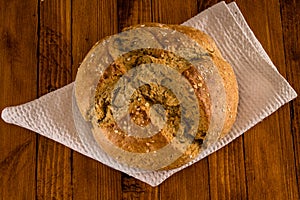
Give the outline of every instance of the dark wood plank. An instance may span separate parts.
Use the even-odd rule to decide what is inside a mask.
[[[285,54],[286,73],[287,79],[299,95],[300,93],[300,46],[300,1],[284,1],[280,0],[281,8],[281,14],[283,34]],[[290,104],[291,108],[290,112],[291,118],[291,124],[292,134],[294,143],[294,149],[293,149],[297,176],[298,196],[300,192],[300,134],[300,98],[298,97]]]
[[[293,159],[291,155],[291,137],[285,134],[291,131],[288,126],[289,120],[289,107],[285,105],[280,113],[276,113],[275,116],[272,116],[261,124],[246,133],[245,148],[247,152],[246,156],[246,173],[249,197],[250,198],[256,199],[268,197],[274,195],[278,199],[290,197],[295,197],[295,178],[291,179],[287,177],[294,177],[295,171],[293,168]],[[280,13],[278,1],[275,1],[270,4],[265,2],[261,2],[253,3],[253,1],[246,1],[242,0],[237,2],[248,22],[263,45],[282,74],[286,74],[284,67],[284,63],[282,34],[280,20]],[[199,1],[199,5],[200,9],[207,8],[217,1]],[[282,142],[277,141],[267,145],[265,143],[270,137],[274,137],[274,131],[277,139],[279,137]],[[226,195],[220,186],[216,192],[211,192],[211,194],[221,194],[225,199]],[[271,124],[279,124],[276,128],[276,130],[269,131],[267,127],[275,127]],[[260,152],[261,148],[266,148],[267,153]],[[256,133],[255,137],[247,137],[252,134],[252,131]],[[261,147],[256,146],[257,144],[257,140],[261,141]],[[284,192],[280,192],[282,196],[277,196],[278,190],[282,190]],[[272,158],[271,160],[265,162],[265,157]],[[253,151],[253,144],[258,150]],[[257,156],[261,156],[261,160],[256,159]],[[211,191],[214,187],[211,181]],[[215,156],[213,155],[208,159],[210,160]],[[278,166],[285,166],[283,167],[278,169]],[[210,166],[210,173],[213,178]],[[242,183],[242,179],[237,181]],[[243,151],[241,147],[239,152]],[[274,147],[276,151],[272,151]],[[235,145],[236,141],[232,143]],[[280,151],[281,148],[285,150]]]
[[[152,4],[151,0],[118,0],[118,23],[119,31],[120,31],[124,28],[132,25],[139,24],[147,22],[152,22],[152,13],[151,4]]]
[[[208,159],[205,158],[193,165],[173,175],[160,185],[160,199],[164,200],[166,199],[170,200],[177,199],[187,200],[192,199],[202,199],[200,200],[210,199],[210,192],[208,163]]]
[[[235,141],[213,154],[208,157],[209,169],[209,173],[210,189],[211,199],[247,199],[247,192],[245,171],[244,158],[244,148],[243,137],[238,137]],[[199,12],[208,8],[219,2],[218,0],[214,0],[206,1],[198,0],[198,8]],[[226,3],[229,3],[233,1],[227,0]]]
[[[71,5],[70,1],[64,1],[54,0],[52,1],[40,1],[40,11],[39,50],[39,81],[38,79],[39,86],[38,91],[40,96],[57,89],[71,82],[71,42]],[[38,165],[37,174],[37,197],[40,199],[72,199],[72,187],[71,183],[72,179],[71,170],[72,164],[71,153],[70,149],[62,145],[41,136],[38,136],[38,154],[37,161]]]
[[[221,1],[218,0],[198,0],[198,11],[200,12],[214,5],[219,2]]]
[[[152,21],[151,2],[150,0],[118,0],[118,26],[120,32],[124,28],[132,25],[139,24]],[[159,199],[159,187],[152,187],[147,184],[125,174],[122,174],[122,199],[145,199],[154,200]]]
[[[298,199],[297,182],[295,172],[292,136],[290,126],[290,110],[288,104],[249,131],[244,134],[245,162],[248,196],[249,199]],[[245,1],[236,1],[250,26],[278,69],[280,73],[286,76],[284,53],[279,2],[277,0],[269,1]]]
[[[213,154],[208,157],[209,165],[209,173],[210,191],[211,199],[247,199],[247,193],[246,182],[244,161],[243,150],[243,142],[242,137],[238,137],[235,141],[224,147],[220,150]]]
[[[160,199],[209,199],[210,195],[209,190],[208,161],[207,158],[177,173],[164,182],[160,187]],[[170,1],[163,0],[159,1],[157,0],[153,0],[152,5],[153,21],[161,23],[172,24],[180,24],[194,16],[198,13],[198,4],[196,0],[189,0],[185,1],[175,0],[170,5]]]
[[[37,184],[37,199],[72,199],[71,166],[71,150],[68,148],[51,140],[43,138],[44,139],[40,138],[38,144],[38,161]]]
[[[72,1],[72,41],[73,69],[73,79],[75,79],[77,69],[86,54],[96,42],[106,36],[116,33],[118,29],[117,24],[117,6],[116,1],[107,0],[101,1],[94,0],[90,1]],[[74,152],[73,157],[73,175],[74,199],[121,199],[121,173],[96,161]]]
[[[117,15],[117,5],[116,0],[108,1],[110,0],[96,1],[98,0],[86,1],[80,1],[76,0],[72,2],[72,54],[73,58],[72,77],[74,81],[77,71],[77,69],[87,53],[96,42],[106,36],[112,35],[118,32]]]
[[[170,24],[180,24],[192,17],[196,15],[198,13],[198,9],[197,7],[198,3],[197,0],[187,0],[185,1],[175,0],[171,2],[167,0],[152,0],[152,5],[153,21],[161,23]]]
[[[36,98],[37,64],[36,54],[37,48],[37,35],[36,35],[38,24],[37,10],[38,8],[36,1],[25,2],[21,1],[17,3],[14,1],[0,1],[0,69],[0,112],[4,107],[23,103]],[[27,130],[7,124],[0,120],[0,199],[35,199],[35,191],[36,147],[36,134]]]
[[[71,52],[71,1],[65,1],[63,2],[56,0],[52,1],[40,1],[40,9],[39,52],[39,96],[40,96],[55,90],[71,82],[72,81]]]
[[[145,183],[127,175],[123,173],[122,176],[122,199],[125,200],[137,199],[146,200],[156,200],[160,199],[159,196],[160,190],[159,192],[159,187],[152,187]]]
[[[0,119],[0,199],[155,199],[299,199],[300,155],[300,135],[300,100],[298,98],[291,103],[285,106],[226,147],[186,169],[175,174],[159,186],[153,188],[140,181],[75,152],[61,145],[22,128],[6,124]],[[0,1],[0,92],[0,111],[6,106],[24,103],[63,86],[74,80],[79,65],[85,55],[95,42],[105,36],[116,33],[126,26],[151,21],[165,23],[179,24],[219,1],[220,0],[177,0],[173,1],[161,0],[118,0],[64,1],[54,0],[26,1]],[[300,90],[300,22],[300,4],[296,1],[272,0],[268,1],[236,0],[250,26],[283,76],[286,77],[299,94]],[[40,11],[38,14],[38,4],[40,4]]]

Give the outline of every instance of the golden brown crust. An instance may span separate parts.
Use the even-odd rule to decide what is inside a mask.
[[[168,144],[174,137],[178,129],[180,118],[180,106],[174,94],[166,88],[159,85],[149,84],[139,88],[133,94],[128,110],[132,121],[139,126],[147,126],[151,120],[149,116],[149,107],[156,103],[162,105],[166,111],[167,115],[166,125],[155,135],[144,138],[130,136],[114,119],[112,112],[110,103],[112,99],[111,94],[115,84],[121,76],[136,66],[147,63],[154,63],[166,65],[178,71],[189,81],[198,100],[199,111],[201,118],[199,122],[198,132],[193,141],[185,150],[180,157],[166,167],[161,168],[161,170],[167,170],[179,167],[187,163],[196,158],[200,151],[203,142],[206,138],[208,131],[212,114],[210,93],[208,93],[206,82],[196,69],[187,61],[170,52],[160,49],[139,49],[123,55],[117,58],[103,73],[97,86],[95,98],[95,115],[97,119],[97,124],[101,129],[106,138],[116,146],[128,152],[141,153],[155,152]],[[215,84],[221,84],[225,91],[226,100],[222,117],[225,125],[221,127],[219,136],[224,137],[230,130],[235,120],[237,111],[238,99],[238,90],[237,83],[234,72],[229,63],[225,61],[213,40],[206,34],[194,28],[178,25],[167,25],[155,23],[148,23],[150,24],[139,25],[128,27],[123,31],[143,27],[160,27],[168,29],[172,29],[182,33],[198,43],[205,51],[210,58],[216,68],[221,81]],[[94,132],[94,136],[98,142],[100,137],[103,137]],[[160,57],[163,53],[164,57]],[[127,164],[130,164],[130,159]]]
[[[116,84],[121,75],[125,74],[131,69],[141,64],[152,63],[162,64],[179,71],[189,82],[194,89],[190,92],[195,92],[198,99],[199,109],[201,120],[199,121],[198,132],[196,136],[196,141],[203,140],[208,130],[210,115],[210,99],[204,81],[193,66],[183,58],[177,56],[173,53],[160,49],[139,49],[123,55],[116,60],[106,69],[100,79],[96,90],[95,105],[97,105],[95,113],[97,117],[99,126],[103,131],[104,135],[115,145],[126,151],[142,153],[155,151],[170,143],[178,129],[180,121],[180,108],[179,103],[172,91],[162,86],[153,84],[148,85],[144,85],[134,92],[129,107],[130,119],[140,126],[146,126],[151,121],[149,117],[149,108],[156,103],[161,105],[165,108],[167,118],[166,125],[163,129],[153,136],[145,138],[139,138],[127,135],[125,124],[123,129],[116,123],[111,111],[111,107],[110,103],[112,98],[110,95]],[[124,116],[122,122],[126,121]]]
[[[238,104],[238,86],[234,72],[232,68],[229,63],[225,61],[212,38],[205,33],[191,27],[184,26],[180,25],[167,25],[155,23],[143,24],[143,26],[158,27],[170,28],[185,34],[192,38],[204,48],[208,51],[215,65],[218,69],[218,71],[223,80],[224,87],[226,95],[226,108],[224,109],[225,115],[225,120],[223,128],[220,137],[224,137],[230,130],[236,119],[237,110]],[[188,162],[194,159],[199,152],[201,144],[194,142],[186,151],[182,156],[173,163],[163,169],[167,170],[179,167]],[[127,30],[136,28],[141,27],[141,25],[137,25],[124,29]]]
[[[225,123],[220,137],[224,137],[230,130],[236,119],[239,98],[238,93],[238,86],[234,71],[230,64],[224,59],[221,53],[212,38],[203,32],[191,27],[180,25],[168,25],[156,23],[149,23],[142,26],[157,27],[161,27],[170,28],[183,33],[187,35],[193,39],[209,52],[216,67],[218,67],[219,73],[223,80],[225,91],[227,95],[226,104],[227,105],[225,109],[226,115]],[[141,25],[136,25],[128,27],[123,30],[129,30],[129,29],[141,27]]]
[[[186,34],[203,46],[210,54],[215,65],[218,67],[219,73],[222,77],[226,94],[226,107],[225,111],[226,113],[226,117],[223,129],[221,135],[222,138],[229,132],[236,119],[237,110],[238,104],[238,86],[233,68],[231,66],[223,57],[220,52],[212,38],[200,31],[196,29],[189,27],[180,25],[171,25],[170,27],[176,30]]]

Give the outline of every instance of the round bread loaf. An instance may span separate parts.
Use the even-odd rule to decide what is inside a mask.
[[[150,170],[163,170],[177,168],[195,159],[202,149],[206,148],[229,132],[236,118],[238,99],[238,89],[236,79],[232,68],[222,57],[213,40],[206,34],[193,28],[179,25],[167,25],[152,23],[129,27],[119,34],[105,38],[97,43],[88,54],[79,68],[75,83],[75,96],[78,107],[85,120],[90,123],[93,136],[102,149],[112,157],[121,163],[133,167]]]

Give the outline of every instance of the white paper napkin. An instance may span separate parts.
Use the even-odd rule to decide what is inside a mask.
[[[103,152],[99,152],[96,156],[86,150],[76,131],[72,114],[72,97],[73,83],[39,98],[31,102],[18,106],[5,108],[2,112],[2,117],[4,121],[24,127],[67,146],[72,149],[101,162],[115,169],[119,170],[132,176],[153,186],[157,186],[170,176],[175,173],[196,162],[224,146],[242,134],[286,103],[298,96],[285,79],[281,76],[245,21],[240,11],[235,3],[226,4],[221,2],[206,10],[184,23],[184,25],[191,26],[207,33],[213,37],[226,60],[231,63],[237,76],[239,87],[240,99],[237,119],[230,133],[224,138],[201,153],[196,160],[178,169],[166,171],[143,171],[127,167],[116,162]]]

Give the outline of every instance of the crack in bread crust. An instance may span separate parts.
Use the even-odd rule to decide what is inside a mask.
[[[131,69],[142,64],[152,63],[163,64],[178,71],[188,80],[193,90],[190,92],[195,92],[198,99],[199,108],[201,117],[196,138],[203,140],[208,130],[210,115],[210,105],[206,87],[203,79],[194,67],[187,61],[171,52],[160,49],[138,49],[130,52],[120,57],[111,64],[105,71],[101,77],[96,91],[95,102],[95,112],[98,119],[98,126],[102,129],[105,136],[115,145],[127,151],[141,153],[156,151],[169,143],[174,138],[179,126],[181,112],[179,103],[176,97],[171,90],[160,85],[152,84],[144,85],[137,90],[132,96],[129,106],[130,117],[136,124],[144,126],[149,118],[149,108],[154,104],[158,104],[162,105],[166,111],[166,124],[156,135],[146,138],[142,138],[131,136],[120,127],[118,125],[114,119],[111,109],[111,93],[120,77]],[[169,81],[176,81],[168,77]],[[193,84],[200,87],[193,88]],[[146,116],[139,113],[147,114]],[[139,108],[139,112],[135,111]]]
[[[75,95],[79,103],[79,108],[81,113],[87,121],[91,122],[93,127],[98,131],[92,131],[94,137],[101,147],[101,137],[112,141],[112,145],[130,152],[152,153],[167,144],[174,138],[174,134],[178,128],[178,122],[183,118],[180,118],[180,102],[177,102],[176,96],[160,85],[150,84],[139,87],[133,93],[128,104],[128,112],[130,120],[139,127],[145,127],[151,124],[154,120],[151,116],[151,108],[157,104],[163,104],[164,113],[154,113],[159,115],[160,120],[165,113],[167,119],[164,127],[159,127],[159,132],[155,135],[149,135],[149,137],[131,137],[130,133],[126,129],[122,129],[123,124],[117,123],[114,119],[114,110],[113,103],[118,110],[118,94],[121,90],[114,88],[119,79],[126,79],[126,73],[132,69],[142,65],[151,63],[165,65],[180,73],[191,85],[192,93],[196,96],[200,117],[197,133],[187,147],[178,158],[170,163],[166,166],[159,169],[162,170],[167,170],[179,167],[195,159],[202,149],[209,146],[210,136],[215,137],[210,133],[218,132],[217,136],[222,137],[228,133],[232,126],[236,118],[238,99],[238,89],[234,72],[230,65],[224,60],[215,43],[208,35],[196,29],[180,25],[166,25],[154,23],[139,25],[128,27],[124,31],[138,29],[145,27],[156,27],[168,30],[171,34],[176,31],[186,36],[188,45],[190,40],[192,40],[191,44],[197,43],[201,50],[190,53],[200,53],[200,59],[194,62],[181,51],[180,52],[181,57],[168,50],[164,50],[157,46],[162,46],[165,44],[158,41],[163,38],[161,35],[156,36],[153,32],[149,31],[147,36],[153,37],[155,40],[152,48],[143,47],[137,50],[132,50],[127,53],[120,53],[133,48],[126,48],[127,43],[132,44],[131,38],[124,36],[127,41],[123,44],[121,39],[115,38],[116,45],[125,48],[114,51],[115,46],[107,45],[103,45],[109,37],[107,37],[97,43],[93,48],[98,50],[88,54],[90,56],[97,52],[101,52],[100,56],[111,62],[104,62],[104,68],[99,67],[100,73],[96,72],[97,76],[89,75],[92,79],[88,80],[84,71],[95,72],[95,69],[88,70],[89,64],[98,64],[90,57],[86,57],[81,68],[78,84],[75,84]],[[215,71],[210,75],[202,74],[202,57],[205,67],[212,66]],[[88,83],[93,83],[93,93],[96,86],[96,92],[91,95],[87,92],[83,92],[84,88],[88,87],[92,84],[81,84],[82,80]],[[130,157],[125,157],[122,162],[131,166],[136,166]],[[105,150],[109,154],[113,152],[113,147],[107,146]],[[165,82],[176,81],[171,78],[165,78]],[[89,95],[89,99],[83,99],[84,95]],[[113,158],[118,159],[115,154],[111,154]],[[184,134],[188,136],[189,132],[187,129]],[[213,109],[219,106],[218,111]],[[214,126],[220,124],[218,129]],[[139,158],[134,161],[139,163]],[[190,63],[196,63],[195,67]],[[142,166],[148,167],[146,163]],[[142,30],[137,33],[144,33]],[[122,118],[126,122],[127,118]],[[145,41],[151,41],[146,38]],[[199,61],[201,66],[198,66]],[[138,38],[136,34],[134,37]]]

